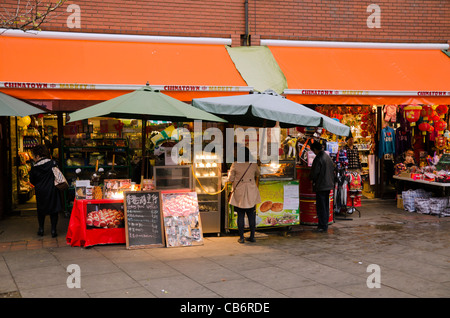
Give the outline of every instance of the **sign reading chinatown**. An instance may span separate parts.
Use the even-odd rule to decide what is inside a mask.
[[[136,90],[145,85],[133,85],[125,84],[127,85],[115,84],[89,84],[67,83],[52,83],[30,82],[0,82],[0,88],[19,89],[54,89],[77,90]],[[151,85],[152,89],[163,91],[196,91],[200,92],[202,91],[239,92],[245,92],[252,91],[253,87],[239,86],[216,86],[194,85]]]
[[[364,90],[342,90],[320,89],[285,89],[283,94],[288,95],[323,96],[429,96],[450,97],[450,91],[386,91]],[[137,90],[144,85],[120,84],[90,84],[68,83],[53,83],[31,82],[0,82],[0,88],[15,89],[39,89],[72,90]],[[245,86],[187,85],[150,85],[153,89],[161,91],[172,91],[203,92],[212,91],[219,92],[248,92],[253,91],[253,87]]]
[[[364,90],[338,90],[316,89],[285,89],[283,94],[290,95],[296,95],[319,96],[329,95],[332,96],[440,96],[445,97],[450,96],[450,91],[386,91]]]

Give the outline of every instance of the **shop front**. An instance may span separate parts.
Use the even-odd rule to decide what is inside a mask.
[[[351,127],[353,138],[353,146],[357,149],[359,162],[354,169],[361,177],[362,187],[362,195],[368,198],[393,198],[402,191],[397,188],[398,160],[411,147],[418,166],[427,167],[426,157],[448,152],[447,144],[449,135],[440,127],[448,126],[449,121],[448,110],[444,110],[450,103],[450,87],[446,78],[450,68],[450,59],[442,50],[448,50],[448,44],[351,43],[261,40],[261,45],[267,45],[286,77],[288,88],[284,89],[284,95],[291,100],[306,105]],[[323,136],[330,143],[338,142],[337,155],[344,155],[343,150],[348,149],[348,141],[343,138],[337,138],[325,132]],[[408,108],[420,108],[419,112],[432,108],[431,113],[438,112],[438,106],[442,117],[438,120],[435,114],[428,116],[420,115],[414,120],[408,116],[414,112]]]
[[[195,194],[198,210],[202,217],[202,233],[220,233],[222,224],[220,190],[222,186],[220,165],[211,158],[213,153],[189,163],[171,162],[169,153],[174,143],[179,141],[167,137],[174,130],[192,125],[182,120],[170,121],[150,121],[140,116],[123,118],[119,116],[101,117],[95,116],[74,122],[69,122],[71,113],[137,90],[146,84],[170,97],[188,103],[195,97],[209,97],[242,94],[246,94],[253,89],[247,86],[230,60],[225,45],[231,44],[231,39],[162,37],[90,34],[43,32],[30,36],[21,32],[7,31],[0,40],[3,62],[0,71],[0,91],[14,97],[47,105],[51,115],[29,117],[31,123],[25,123],[18,118],[20,128],[11,130],[13,157],[22,158],[24,169],[10,163],[8,171],[23,171],[21,185],[31,187],[23,201],[33,203],[32,186],[26,182],[25,170],[29,170],[29,157],[26,150],[38,143],[44,143],[44,131],[49,134],[50,142],[57,135],[58,148],[52,149],[53,158],[57,159],[70,185],[69,189],[65,192],[64,209],[67,215],[72,214],[69,243],[82,246],[125,242],[125,221],[118,222],[119,215],[124,212],[123,191],[130,190],[158,191],[162,194],[184,193],[171,202],[183,205],[190,194]],[[188,242],[173,233],[165,242],[184,243]],[[194,226],[183,229],[184,236],[188,233],[198,235],[198,228]],[[42,71],[41,65],[51,65],[51,70]],[[117,219],[99,224],[101,219],[108,220],[115,215]],[[11,183],[19,183],[18,172]],[[218,124],[204,122],[205,128]],[[12,118],[10,123],[15,124],[16,119]],[[20,142],[16,148],[16,137]],[[35,53],[28,55],[32,49]]]
[[[124,118],[117,114],[107,117],[94,116],[71,122],[70,113],[138,90],[146,84],[180,101],[189,102],[196,98],[249,94],[253,89],[242,77],[231,60],[223,41],[219,43],[156,43],[154,38],[144,37],[138,42],[133,38],[79,38],[67,39],[13,34],[0,37],[3,60],[21,63],[5,63],[0,69],[0,92],[47,106],[51,114],[11,119],[11,148],[18,159],[8,168],[17,173],[12,182],[17,185],[15,193],[24,192],[18,198],[25,202],[32,198],[32,186],[27,183],[26,173],[29,168],[28,149],[37,143],[47,144],[68,180],[70,187],[65,193],[65,211],[73,217],[68,243],[81,246],[126,242],[126,230],[124,193],[128,191],[158,191],[163,206],[163,193],[176,199],[170,203],[182,207],[190,205],[195,196],[196,210],[201,217],[201,233],[220,233],[222,229],[236,229],[234,209],[223,201],[225,166],[215,152],[194,153],[188,162],[173,162],[170,155],[172,147],[182,139],[169,137],[180,128],[192,129],[192,123],[185,121],[150,121],[140,116]],[[275,165],[261,164],[260,190],[262,201],[257,207],[257,226],[261,228],[316,223],[313,193],[306,186],[306,176],[313,159],[305,147],[310,139],[321,140],[341,171],[330,200],[331,211],[348,213],[361,204],[361,197],[388,197],[390,193],[398,194],[401,178],[446,184],[448,172],[447,157],[450,135],[445,132],[449,122],[448,110],[438,110],[438,105],[450,106],[450,89],[446,80],[450,71],[449,57],[436,48],[394,47],[357,48],[290,47],[270,41],[266,44],[285,75],[288,86],[283,92],[285,99],[299,103],[351,128],[353,142],[326,129],[311,128],[324,123],[300,124],[281,129],[277,138],[282,146],[278,153],[284,158]],[[175,218],[164,218],[164,226],[171,226],[171,238],[166,238],[165,243],[187,245],[186,232],[199,234],[199,223],[182,229],[183,235],[174,226]],[[409,147],[413,148],[417,168],[403,167],[397,160]],[[424,113],[414,121],[410,120],[408,105],[413,105],[423,111],[428,104],[432,110],[430,115]],[[203,122],[202,133],[209,127],[217,127],[225,136],[225,124]],[[198,220],[187,213],[179,224]],[[40,72],[39,65],[52,65],[52,71]],[[30,56],[26,53],[38,46],[45,49]],[[343,195],[344,188],[352,190]],[[335,220],[332,212],[330,222]]]

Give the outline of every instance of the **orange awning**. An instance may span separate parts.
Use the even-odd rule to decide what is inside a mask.
[[[285,91],[286,97],[296,102],[304,104],[399,104],[450,104],[450,58],[440,50],[414,49],[382,49],[348,48],[299,47],[268,46],[287,79],[288,87]]]
[[[18,98],[36,100],[62,99],[69,100],[107,100],[132,91],[148,83],[167,94],[180,100],[191,102],[192,98],[221,96],[231,94],[248,93],[249,88],[236,69],[226,50],[225,45],[207,44],[156,43],[142,42],[110,41],[71,39],[56,39],[7,36],[0,36],[0,91]]]

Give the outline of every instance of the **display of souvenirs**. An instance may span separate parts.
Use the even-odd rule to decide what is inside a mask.
[[[361,190],[362,188],[362,179],[360,174],[355,171],[348,173],[349,186],[349,190]]]
[[[450,171],[450,154],[443,154],[436,165],[436,169],[439,170],[445,170]]]
[[[197,196],[197,192],[184,192],[182,193],[162,193],[162,201],[164,221],[166,240],[167,247],[199,245],[203,243],[201,222]]]
[[[20,164],[18,168],[19,190],[19,202],[24,203],[30,199],[34,194],[34,185],[31,184],[29,178],[29,171],[31,170],[31,166],[30,162],[32,157],[26,152],[20,152],[18,153],[20,161]]]
[[[385,105],[384,108],[385,118],[383,119],[387,122],[396,122],[397,112],[397,105]]]
[[[106,199],[122,199],[123,197],[123,192],[131,190],[131,179],[105,179],[104,181],[104,185],[103,198]]]

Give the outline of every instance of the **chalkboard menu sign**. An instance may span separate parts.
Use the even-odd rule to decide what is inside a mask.
[[[126,245],[127,249],[136,248],[142,248],[160,246],[165,246],[164,237],[164,230],[162,221],[161,204],[161,197],[159,191],[124,191],[125,222],[126,238]]]

